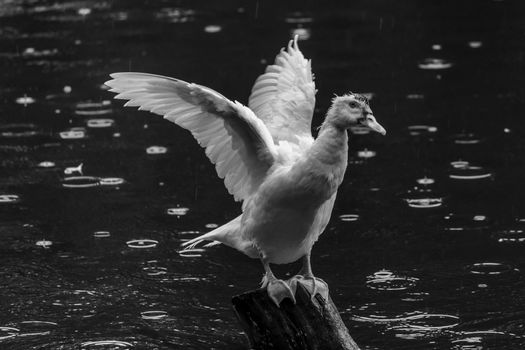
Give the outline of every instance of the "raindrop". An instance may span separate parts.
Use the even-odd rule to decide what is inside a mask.
[[[412,94],[407,94],[406,97],[407,99],[416,100],[424,99],[424,95],[422,94],[418,94],[414,93]]]
[[[43,168],[51,168],[56,166],[56,164],[54,162],[50,161],[44,161],[40,162],[37,166]]]
[[[92,10],[89,8],[81,8],[79,9],[78,10],[78,14],[82,16],[86,16],[90,14],[91,14]]]
[[[482,47],[483,43],[480,41],[471,41],[467,43],[470,48],[478,48]]]
[[[204,31],[207,33],[217,33],[221,31],[222,31],[222,27],[219,25],[207,25],[206,27],[205,25]]]
[[[53,242],[48,240],[40,240],[35,243],[37,247],[38,246],[44,248],[49,248],[52,244],[53,246]]]
[[[182,207],[179,207],[175,208],[171,208],[167,209],[167,214],[170,215],[183,216],[187,214],[189,210],[189,208]]]
[[[62,186],[66,188],[86,188],[95,187],[100,185],[100,180],[98,177],[88,176],[73,176],[71,177],[67,177],[63,179]]]
[[[343,214],[339,216],[339,219],[344,222],[351,222],[359,220],[360,217],[359,214]]]
[[[114,125],[115,121],[112,119],[90,119],[86,121],[86,123],[87,127],[92,128],[106,128],[111,127]]]
[[[64,174],[69,175],[70,175],[74,173],[78,173],[82,175],[83,162],[81,164],[75,167],[68,167],[64,170]]]
[[[431,178],[423,177],[425,178],[420,178],[416,180],[417,183],[423,185],[427,185],[434,184],[435,182],[435,180]]]
[[[505,128],[503,129],[504,133],[509,133],[512,131],[508,128]]]
[[[157,320],[168,317],[168,313],[166,311],[156,310],[150,310],[152,311],[147,311],[141,312],[141,318],[147,320]]]
[[[311,29],[307,28],[295,28],[290,30],[290,35],[293,39],[297,34],[299,40],[306,40],[310,39],[311,35]]]
[[[425,70],[441,70],[448,69],[452,67],[452,63],[440,58],[427,58],[418,64],[418,68]]]
[[[376,156],[376,152],[371,150],[365,149],[357,152],[357,156],[360,158],[369,159],[367,158],[372,158]]]
[[[66,93],[71,93],[72,91],[72,87],[67,85],[63,87],[63,92]]]
[[[111,236],[110,232],[108,231],[97,231],[93,233],[93,236],[96,238],[107,238]]]
[[[109,177],[105,178],[100,178],[99,181],[100,185],[107,186],[117,186],[122,184],[126,181],[122,178],[114,177]]]
[[[35,99],[26,95],[22,96],[24,97],[19,97],[14,101],[18,104],[21,104],[25,106],[26,106],[35,102]]]
[[[457,160],[459,161],[454,161],[450,162],[450,165],[454,168],[465,168],[469,166],[469,162],[467,161]]]
[[[82,139],[86,137],[86,133],[84,129],[82,128],[71,128],[71,129],[64,131],[60,132],[59,134],[60,138],[65,139]]]
[[[438,51],[442,49],[442,46],[439,44],[433,44],[432,46],[432,50]]]
[[[126,242],[127,246],[131,248],[141,249],[148,248],[153,248],[157,246],[159,242],[157,240],[147,239],[134,239],[136,240],[131,240]]]
[[[17,202],[21,199],[20,198],[18,195],[14,194],[0,194],[0,203],[12,203]]]
[[[164,154],[167,152],[167,148],[163,146],[151,146],[146,149],[146,153],[152,155],[160,154]]]

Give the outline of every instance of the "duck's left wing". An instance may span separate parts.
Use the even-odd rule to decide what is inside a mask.
[[[110,74],[113,79],[105,83],[114,92],[119,94],[114,98],[129,100],[124,106],[133,106],[162,116],[172,122],[190,131],[201,146],[206,149],[206,155],[215,165],[219,177],[224,178],[225,185],[236,200],[244,200],[257,189],[274,163],[276,154],[275,146],[271,134],[261,120],[257,118],[251,110],[238,102],[233,102],[210,88],[176,79],[163,76],[141,73],[126,72]]]
[[[302,147],[313,142],[311,131],[311,124],[315,103],[315,85],[311,68],[311,61],[305,59],[298,46],[298,35],[290,41],[286,49],[282,49],[275,59],[275,63],[267,67],[265,73],[258,77],[252,89],[248,105],[260,119],[264,121],[276,142],[287,141]]]

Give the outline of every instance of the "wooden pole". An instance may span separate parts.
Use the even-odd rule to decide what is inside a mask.
[[[247,337],[251,348],[257,350],[268,350],[272,349],[287,350],[359,350],[359,348],[350,335],[330,297],[326,302],[319,294],[312,300],[308,291],[301,285],[297,283],[296,305],[289,299],[283,300],[279,308],[274,303],[268,296],[266,290],[260,289],[232,297],[232,301],[235,311]]]

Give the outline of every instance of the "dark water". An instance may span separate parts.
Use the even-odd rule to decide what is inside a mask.
[[[102,85],[110,72],[133,70],[173,76],[212,87],[230,98],[246,102],[253,81],[294,33],[302,34],[300,45],[312,62],[319,91],[315,125],[319,124],[333,94],[351,91],[373,94],[372,107],[388,136],[356,135],[351,138],[349,171],[339,194],[332,221],[313,251],[314,273],[325,279],[353,337],[363,349],[521,349],[525,347],[525,210],[524,105],[525,3],[518,1],[239,1],[87,1],[3,0],[0,6],[0,299],[0,349],[243,349],[245,343],[230,305],[230,297],[258,286],[262,272],[260,264],[227,247],[214,247],[187,257],[178,253],[180,242],[237,216],[241,208],[230,198],[202,151],[187,132],[155,116],[122,107]],[[80,175],[73,169],[81,164],[87,180],[64,179]],[[277,269],[283,275],[295,272],[296,265]],[[167,153],[153,154],[164,146]]]

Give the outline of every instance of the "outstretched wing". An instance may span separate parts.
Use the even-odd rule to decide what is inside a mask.
[[[298,35],[294,39],[290,41],[286,50],[283,48],[276,58],[274,64],[267,67],[265,73],[258,77],[253,87],[249,100],[249,106],[261,120],[265,123],[276,142],[283,140],[298,144],[305,140],[312,143],[311,124],[315,103],[315,86],[311,70],[311,61],[305,59],[297,44]]]
[[[124,106],[132,106],[161,115],[166,119],[190,131],[201,146],[205,148],[207,157],[215,164],[218,175],[223,178],[228,191],[237,200],[243,200],[256,190],[261,183],[274,162],[276,152],[271,134],[261,120],[257,118],[251,110],[240,103],[231,101],[212,89],[202,86],[167,77],[142,73],[114,73],[110,75],[113,79],[105,83],[114,92],[119,94],[114,98],[129,100]]]

